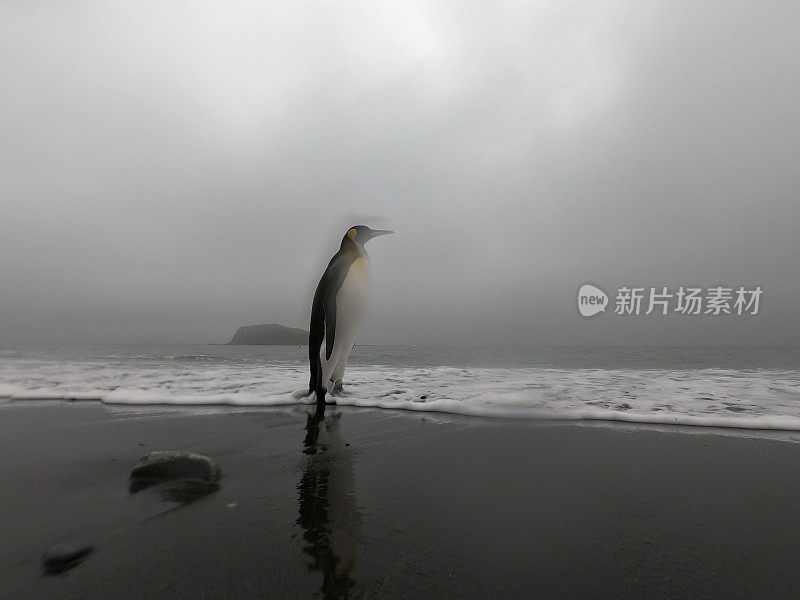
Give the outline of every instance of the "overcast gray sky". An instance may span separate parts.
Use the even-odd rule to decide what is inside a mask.
[[[373,261],[373,299],[359,342],[370,343],[683,344],[800,344],[798,256],[800,245],[800,2],[506,2],[436,3],[428,1],[391,3],[287,2],[195,3],[167,2],[5,2],[0,5],[0,152],[0,341],[226,342],[238,325],[271,322],[306,328],[315,284],[349,225],[360,223],[398,231],[368,244]],[[575,291],[587,280],[613,293],[618,286],[760,286],[764,289],[759,316],[578,316]]]

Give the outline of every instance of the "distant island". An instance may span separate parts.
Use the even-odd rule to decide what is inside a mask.
[[[231,345],[308,345],[308,340],[309,332],[301,329],[285,327],[277,324],[259,324],[239,327],[233,337],[228,344]]]

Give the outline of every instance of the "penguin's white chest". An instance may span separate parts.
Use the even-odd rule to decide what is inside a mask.
[[[369,272],[370,261],[368,256],[363,256],[353,262],[336,296],[336,335],[335,344],[339,346],[339,335],[342,334],[342,342],[349,342],[348,352],[354,342],[358,327],[362,320],[368,304],[370,276]]]

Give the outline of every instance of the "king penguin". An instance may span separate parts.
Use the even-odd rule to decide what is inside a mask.
[[[350,228],[343,237],[339,251],[331,259],[317,286],[312,305],[309,338],[310,379],[309,394],[316,393],[317,404],[325,404],[325,395],[341,388],[341,382],[350,353],[355,344],[356,336],[366,308],[369,290],[370,259],[363,245],[372,238],[394,232],[387,230],[374,230],[362,224]]]

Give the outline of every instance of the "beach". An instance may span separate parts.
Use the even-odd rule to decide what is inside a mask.
[[[315,420],[313,407],[249,408],[114,407],[95,402],[7,401],[0,410],[2,537],[2,598],[517,598],[791,598],[800,586],[800,444],[709,428],[497,419],[330,406]],[[212,457],[224,472],[217,488],[188,502],[178,501],[163,485],[130,493],[129,471],[141,456],[155,450],[186,450]],[[60,574],[44,575],[41,557],[51,545],[78,538],[94,547],[82,563]]]

